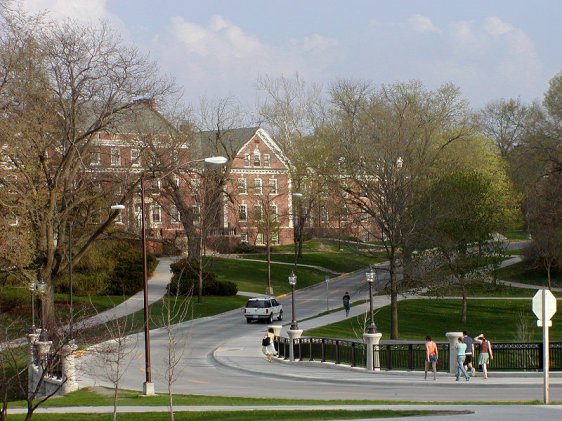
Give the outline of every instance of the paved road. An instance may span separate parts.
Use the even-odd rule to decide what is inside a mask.
[[[240,309],[222,314],[181,324],[176,337],[186,340],[181,365],[181,372],[173,386],[175,393],[226,396],[242,396],[321,399],[381,399],[449,402],[466,400],[488,402],[542,400],[542,381],[540,376],[501,375],[492,371],[490,379],[475,378],[469,382],[455,382],[453,377],[447,374],[439,374],[437,381],[424,381],[420,372],[407,373],[393,372],[366,373],[361,370],[343,369],[334,366],[276,361],[268,363],[260,350],[260,340],[267,326],[262,324],[246,324]],[[328,307],[339,307],[344,290],[349,290],[354,300],[366,300],[368,293],[365,281],[365,269],[354,273],[333,278],[329,286]],[[326,310],[326,286],[320,284],[297,291],[295,295],[298,320],[308,319]],[[164,392],[166,388],[164,378],[166,355],[167,333],[163,328],[151,331],[153,378],[157,392]],[[120,387],[141,391],[144,378],[143,337],[139,335]],[[101,376],[99,368],[94,373],[84,368],[91,365],[93,355],[86,355],[81,361],[80,381],[83,386],[90,384],[109,385]],[[343,311],[300,322],[300,327],[306,329],[332,322],[344,317]],[[553,377],[551,389],[551,400],[562,401],[562,377]],[[288,328],[290,312],[290,296],[280,298],[286,311],[283,330]],[[389,299],[385,296],[376,296],[374,300],[375,307],[386,305]],[[364,312],[366,304],[352,307],[352,316]],[[382,275],[377,281],[376,290],[383,288],[387,280]]]

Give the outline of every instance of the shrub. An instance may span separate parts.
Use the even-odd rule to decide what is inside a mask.
[[[143,271],[142,252],[129,243],[123,242],[116,243],[112,251],[114,256],[115,264],[114,268],[106,293],[110,295],[131,295],[137,292],[143,288]],[[156,267],[157,260],[153,255],[147,254],[147,268],[148,276],[150,276]]]
[[[84,272],[84,268],[80,270],[73,272],[73,294],[78,296],[101,295],[106,292],[110,284],[110,274],[106,271],[98,271]],[[56,291],[62,293],[69,293],[69,287],[68,276],[66,276],[57,281]]]
[[[3,287],[0,296],[0,312],[6,312],[25,304],[31,302],[31,296],[29,290],[25,288],[9,288]]]
[[[185,296],[195,294],[198,289],[199,273],[198,263],[191,262],[187,259],[183,259],[171,265],[171,269],[174,274],[168,288],[168,295],[180,295]],[[235,295],[238,291],[236,284],[230,281],[223,281],[219,280],[214,272],[203,269],[202,273],[203,281],[202,295],[229,296]]]

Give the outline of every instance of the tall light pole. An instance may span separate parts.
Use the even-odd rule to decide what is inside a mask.
[[[372,334],[376,333],[376,327],[374,323],[373,312],[373,304],[372,285],[376,279],[376,273],[374,272],[372,267],[371,266],[369,270],[366,274],[366,279],[369,285],[369,289],[370,311],[370,323],[367,329],[367,333]]]
[[[288,278],[289,284],[291,285],[292,295],[292,319],[290,327],[290,330],[298,330],[298,324],[295,315],[295,308],[294,293],[294,289],[297,281],[297,277],[293,271],[292,271]]]
[[[144,185],[145,177],[145,171],[140,176],[141,200],[141,229],[143,268],[143,301],[144,323],[145,355],[145,382],[143,385],[143,391],[144,395],[154,395],[154,384],[152,380],[150,345],[149,316],[148,295],[148,283],[147,260],[146,234],[145,215],[145,189]],[[218,165],[223,165],[229,160],[222,156],[213,156],[188,162],[187,164],[198,162],[203,162]],[[120,210],[125,207],[122,205],[113,205],[112,210]],[[162,177],[169,175],[172,171],[167,173]]]
[[[297,269],[298,247],[300,236],[300,214],[296,214],[295,209],[293,212],[295,216],[294,221],[294,227],[295,231],[294,240],[294,271],[298,270]],[[302,198],[302,193],[296,192],[290,194],[291,196],[299,199],[299,212],[300,210],[300,198]]]

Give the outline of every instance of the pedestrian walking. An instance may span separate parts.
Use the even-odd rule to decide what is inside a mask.
[[[457,366],[456,381],[458,381],[461,374],[465,377],[466,381],[469,381],[469,376],[464,367],[467,346],[463,341],[463,337],[459,337],[457,343],[455,345],[457,356]]]
[[[343,303],[343,306],[345,311],[346,317],[348,317],[350,309],[350,299],[351,299],[348,291],[346,291],[342,299]]]
[[[468,334],[467,331],[463,331],[463,341],[466,345],[466,352],[465,350],[466,357],[464,363],[464,367],[466,371],[471,373],[473,377],[475,374],[475,369],[473,366],[474,345],[473,340]]]
[[[479,342],[480,346],[480,350],[479,354],[478,363],[481,367],[484,374],[484,379],[488,378],[487,366],[491,360],[493,360],[492,346],[490,341],[485,338],[484,334],[481,334],[475,338],[475,341]]]
[[[277,355],[274,344],[274,337],[275,337],[273,328],[269,327],[265,335],[262,340],[262,351],[266,356],[269,362],[272,362],[272,357]]]
[[[430,364],[433,372],[433,380],[436,380],[436,369],[438,358],[438,351],[437,346],[430,336],[426,336],[426,342],[425,346],[426,350],[425,369],[424,376],[424,380],[427,380],[427,375]]]

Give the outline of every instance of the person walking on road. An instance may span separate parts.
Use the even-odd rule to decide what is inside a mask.
[[[464,367],[467,345],[463,341],[463,337],[459,337],[456,345],[455,346],[457,354],[457,366],[456,381],[458,381],[461,374],[465,377],[466,381],[469,381],[470,378]]]
[[[490,341],[485,338],[484,334],[481,334],[474,339],[480,343],[480,349],[478,363],[482,368],[484,375],[484,379],[488,379],[487,364],[493,359],[492,348]]]
[[[273,328],[270,327],[266,333],[262,340],[262,350],[266,356],[269,362],[272,362],[272,357],[277,355],[277,353],[274,346],[274,337],[275,337]]]
[[[430,363],[431,364],[433,373],[433,380],[436,380],[436,368],[438,357],[438,352],[436,344],[432,340],[430,336],[426,336],[426,342],[425,346],[426,350],[425,369],[424,376],[424,380],[427,380],[427,375]]]
[[[342,299],[343,303],[343,306],[345,311],[346,317],[348,317],[350,309],[350,299],[351,299],[348,291],[346,291]]]
[[[473,366],[472,361],[474,352],[474,348],[473,339],[468,335],[467,331],[463,331],[463,341],[466,345],[466,352],[465,350],[466,357],[464,363],[464,367],[467,372],[470,370],[471,375],[474,376],[475,374],[475,369]]]

